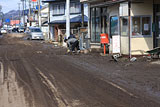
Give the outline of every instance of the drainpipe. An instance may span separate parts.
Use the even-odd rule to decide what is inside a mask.
[[[70,35],[70,0],[66,0],[66,33],[67,39]]]
[[[132,1],[128,0],[128,15],[129,19],[128,30],[129,34],[128,32],[129,36],[129,56],[130,60],[132,56],[131,53],[131,2]]]

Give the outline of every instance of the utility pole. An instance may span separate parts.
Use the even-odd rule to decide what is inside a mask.
[[[24,8],[23,6],[24,10],[23,8],[24,12],[24,17],[23,15],[24,19],[24,26],[26,27],[25,23],[26,21],[26,16],[25,18],[26,14],[25,11],[26,13],[26,0],[24,0]]]
[[[34,3],[36,2],[32,2],[33,4],[33,19],[35,22],[35,4]]]
[[[128,18],[129,16],[128,20],[129,24],[128,25],[128,31],[129,33],[128,32],[129,36],[129,58],[131,59],[132,58],[131,49],[131,2],[132,1],[128,0]]]
[[[66,0],[66,31],[67,39],[70,35],[70,0]]]
[[[23,23],[25,27],[25,17],[24,13],[25,15],[24,10],[24,0],[20,0],[22,1],[23,13],[22,11],[23,17]]]
[[[29,0],[29,18],[28,16],[29,24],[29,28],[31,25],[31,21],[30,23],[31,15],[31,0]]]
[[[19,28],[20,26],[20,19],[21,21],[20,12],[20,4],[22,3],[18,3],[19,13]]]
[[[38,14],[39,18],[38,16],[39,22],[39,27],[41,27],[41,5],[40,0],[38,0]]]

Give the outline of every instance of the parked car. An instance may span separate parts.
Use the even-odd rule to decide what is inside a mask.
[[[20,27],[18,30],[19,33],[24,33],[25,32],[25,28],[24,27]]]
[[[2,34],[7,34],[7,30],[2,28],[1,31]]]
[[[12,32],[18,32],[18,28],[14,28],[13,27]]]
[[[26,30],[25,34],[26,33],[28,39],[31,40],[44,40],[44,37],[42,32],[40,28],[36,27],[30,27]]]

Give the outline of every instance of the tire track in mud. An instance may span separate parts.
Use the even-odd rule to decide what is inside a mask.
[[[32,97],[33,97],[32,91],[31,93],[29,86],[25,83],[26,82],[22,80],[18,74],[12,62],[13,62],[8,56],[12,57],[11,56],[15,53],[10,53],[6,50],[5,50],[1,64],[1,71],[3,75],[3,78],[1,75],[1,83],[3,80],[3,84],[0,84],[1,85],[0,90],[0,95],[1,93],[0,100],[0,107],[34,107],[33,104],[34,103],[29,102],[26,97],[27,97],[26,94],[27,93],[29,92]],[[24,87],[21,87],[19,84],[20,80],[24,85]],[[29,91],[24,90],[25,87],[26,89],[26,86],[28,90],[29,88]],[[8,43],[8,41],[5,42]],[[2,63],[3,61],[3,65]]]
[[[30,107],[28,103],[25,99],[24,91],[23,87],[19,87],[16,77],[16,74],[15,73],[11,68],[10,66],[7,71],[4,72],[8,72],[8,76],[7,77],[3,82],[3,84],[1,84],[0,89],[0,95],[1,93],[0,100],[0,107]]]
[[[0,84],[3,84],[4,82],[4,67],[2,62],[0,62]]]
[[[36,67],[35,68],[39,73],[43,80],[43,82],[52,92],[57,102],[58,106],[59,107],[70,107],[67,101],[63,99],[61,94],[59,93],[57,88],[55,88],[57,87],[53,85],[51,81],[47,78],[48,77],[44,75],[41,70]]]

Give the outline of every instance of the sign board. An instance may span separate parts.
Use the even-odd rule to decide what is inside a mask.
[[[10,23],[10,19],[6,19],[5,21],[6,23]]]
[[[2,20],[0,20],[0,28],[2,25]]]
[[[38,4],[36,7],[36,10],[38,10],[39,8]],[[41,8],[42,10],[42,6],[40,6],[40,10]]]
[[[112,41],[113,49],[113,53],[120,53],[120,35],[115,35],[117,36],[112,36]]]

